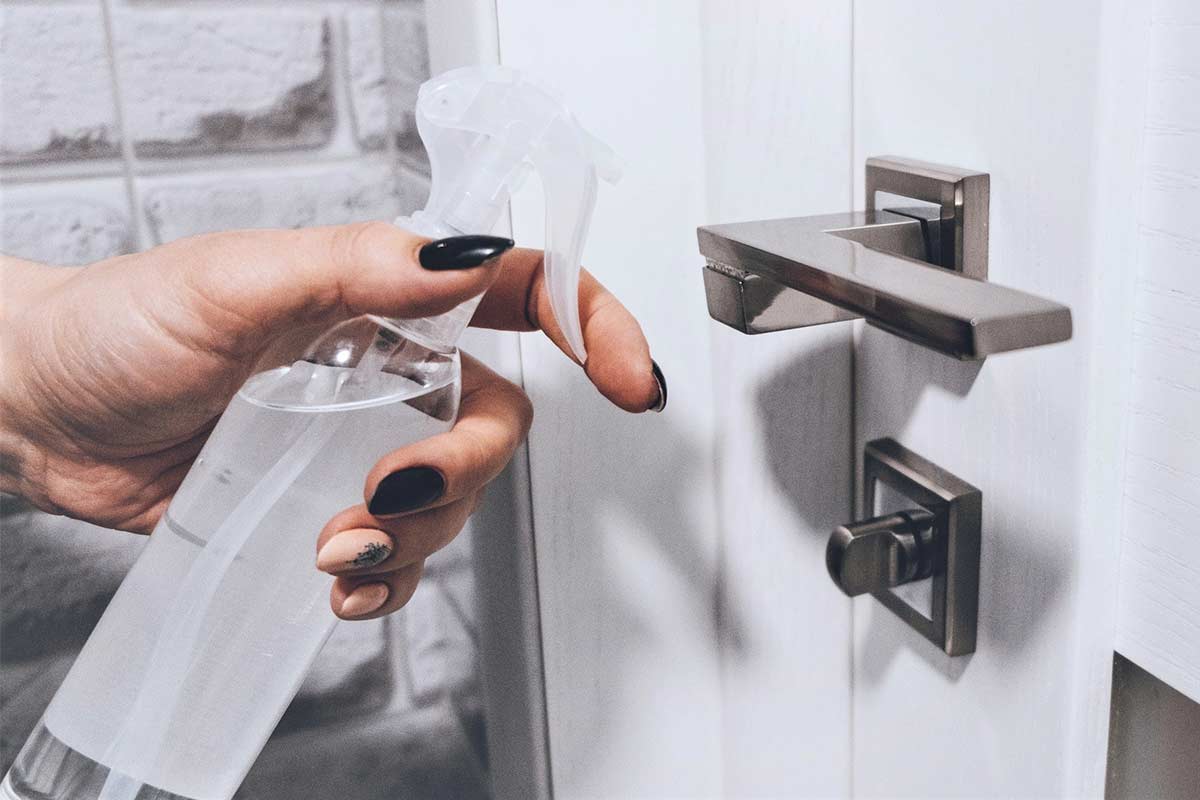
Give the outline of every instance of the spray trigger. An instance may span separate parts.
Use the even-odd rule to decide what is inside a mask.
[[[545,283],[554,315],[574,355],[584,364],[587,357],[580,324],[578,294],[580,261],[595,205],[598,179],[614,183],[621,175],[620,163],[612,150],[585,130],[557,95],[525,79],[517,71],[500,67],[469,67],[448,72],[423,84],[418,95],[417,126],[430,157],[433,185],[426,209],[412,216],[410,227],[432,231],[489,232],[512,194],[531,170],[541,179],[545,203]],[[478,301],[470,301],[469,311],[461,308],[421,322],[424,337],[454,343]]]

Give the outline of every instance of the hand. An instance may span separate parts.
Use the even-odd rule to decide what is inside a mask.
[[[427,241],[383,222],[288,231],[243,231],[200,236],[78,268],[55,268],[16,259],[1,259],[4,301],[0,361],[0,489],[23,496],[43,510],[135,532],[151,532],[231,397],[251,373],[293,360],[307,342],[336,322],[366,313],[408,318],[438,314],[487,289],[472,324],[507,330],[543,330],[565,353],[570,351],[549,309],[539,251],[518,249],[471,267],[434,271],[421,267],[420,254]],[[330,519],[318,538],[318,567],[339,577],[330,597],[334,612],[349,618],[368,618],[398,610],[413,593],[425,558],[451,540],[477,505],[483,487],[501,471],[528,430],[533,412],[522,390],[465,356],[460,416],[452,431],[389,453],[366,476],[364,501]],[[589,357],[585,370],[599,391],[624,410],[641,411],[662,406],[666,391],[637,322],[593,277],[581,275],[581,314]],[[417,479],[418,507],[408,508],[394,497],[397,485]]]

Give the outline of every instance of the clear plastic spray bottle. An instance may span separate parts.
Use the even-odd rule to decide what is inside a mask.
[[[337,621],[327,605],[333,579],[313,567],[315,537],[327,518],[362,501],[362,479],[379,457],[401,446],[449,429],[456,417],[460,394],[460,361],[455,345],[478,305],[478,297],[438,317],[412,320],[360,317],[326,331],[297,363],[250,377],[226,410],[166,512],[0,787],[4,800],[224,800],[232,798]],[[505,208],[510,194],[532,169],[542,178],[546,209],[546,281],[555,315],[578,359],[586,359],[578,315],[578,263],[594,204],[598,178],[617,179],[612,155],[578,125],[560,100],[508,69],[485,67],[455,70],[425,83],[419,94],[416,119],[432,165],[433,187],[426,209],[395,224],[431,238],[491,231]]]

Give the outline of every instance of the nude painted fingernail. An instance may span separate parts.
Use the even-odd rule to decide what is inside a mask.
[[[317,556],[317,569],[332,574],[338,574],[376,566],[389,557],[394,549],[394,542],[385,532],[375,529],[353,529],[337,533],[323,545]]]
[[[390,594],[390,588],[388,584],[381,582],[374,582],[359,585],[344,599],[338,616],[351,619],[362,617],[370,614],[376,611],[386,603]]]

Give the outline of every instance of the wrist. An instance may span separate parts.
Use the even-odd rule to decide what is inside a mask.
[[[21,353],[25,312],[33,307],[58,285],[72,275],[76,270],[54,268],[34,262],[0,256],[0,339],[0,492],[20,496],[42,509],[51,506],[42,478],[46,472],[46,455],[35,443],[28,432],[29,410],[27,385],[22,368],[25,354]]]
[[[10,348],[13,339],[11,327],[7,322],[0,321],[0,492],[19,496],[40,507],[46,507],[46,492],[36,477],[45,473],[44,465],[45,459],[22,429],[21,422],[22,415],[17,398],[19,379],[13,372],[13,360]]]

